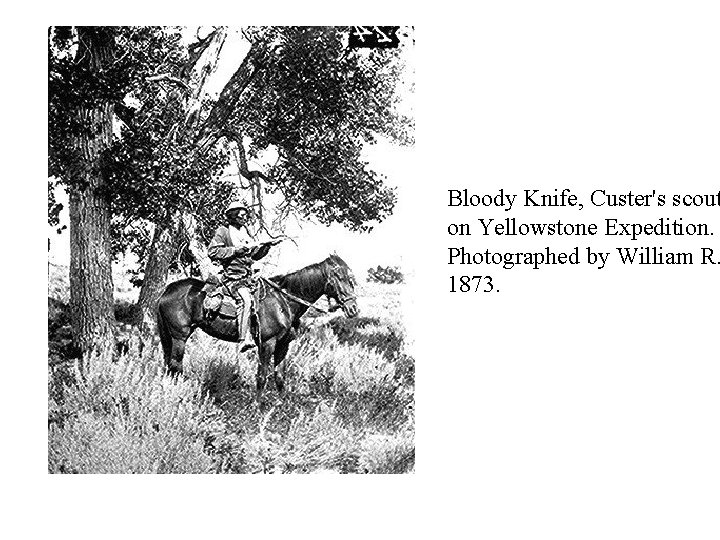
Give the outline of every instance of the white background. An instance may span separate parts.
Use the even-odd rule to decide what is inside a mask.
[[[380,538],[431,537],[466,538],[718,538],[720,470],[717,321],[718,267],[580,268],[492,270],[501,293],[449,295],[446,249],[457,242],[445,233],[446,224],[485,216],[596,221],[606,216],[647,221],[666,216],[707,221],[720,230],[719,210],[685,212],[639,209],[633,212],[583,211],[485,213],[447,208],[447,189],[467,187],[479,193],[568,187],[580,195],[598,187],[616,192],[717,193],[720,164],[720,17],[711,2],[556,2],[479,2],[474,8],[457,3],[347,6],[340,12],[307,2],[269,9],[246,4],[218,10],[209,2],[158,7],[132,2],[104,6],[34,5],[4,38],[12,81],[4,91],[14,127],[3,145],[17,161],[6,182],[13,209],[4,209],[11,252],[29,254],[23,272],[38,296],[11,296],[13,321],[36,321],[37,332],[13,328],[3,368],[4,491],[13,498],[5,507],[9,537],[206,538],[223,534],[242,537]],[[417,462],[415,475],[392,477],[75,477],[46,475],[44,331],[45,228],[45,107],[46,25],[60,23],[132,24],[138,23],[307,24],[378,22],[417,25],[417,189],[405,199],[407,234],[397,244],[415,264],[414,307],[408,323],[417,343]],[[524,239],[485,245],[503,250],[543,248],[549,243]],[[590,244],[610,252],[617,240],[552,242],[557,249]],[[663,242],[674,249],[707,244]],[[16,225],[31,222],[32,238]],[[476,236],[465,241],[469,248],[483,240]]]

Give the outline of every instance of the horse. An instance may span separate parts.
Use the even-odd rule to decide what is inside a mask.
[[[285,385],[285,359],[291,342],[295,339],[302,315],[323,295],[333,299],[349,319],[359,314],[354,288],[355,280],[347,264],[338,256],[334,254],[324,260],[288,274],[259,279],[256,305],[256,315],[251,322],[253,338],[258,348],[258,366],[256,378],[257,394],[259,398],[266,384],[271,357],[274,361],[274,373],[277,390],[282,396]],[[169,284],[158,301],[157,316],[158,328],[167,370],[172,374],[181,374],[186,341],[197,327],[213,337],[230,342],[240,342],[237,323],[234,319],[206,319],[203,306],[205,281],[193,278],[187,278]]]

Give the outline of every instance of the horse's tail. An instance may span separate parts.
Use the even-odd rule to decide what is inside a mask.
[[[164,312],[162,301],[158,301],[156,313],[158,331],[166,362],[169,362],[172,349],[172,340]]]

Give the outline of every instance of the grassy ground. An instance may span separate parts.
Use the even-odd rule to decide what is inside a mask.
[[[179,380],[165,376],[159,349],[139,353],[135,346],[117,360],[93,359],[83,368],[58,363],[49,368],[49,471],[58,472],[99,473],[103,472],[290,473],[328,472],[347,473],[401,473],[414,471],[414,360],[405,353],[405,335],[400,319],[400,285],[364,284],[357,289],[361,316],[353,320],[337,315],[307,318],[287,357],[287,394],[280,399],[271,381],[259,403],[254,392],[256,363],[255,352],[239,354],[236,345],[215,340],[198,331],[189,341],[185,361],[187,377]]]

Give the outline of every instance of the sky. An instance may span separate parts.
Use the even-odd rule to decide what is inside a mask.
[[[386,176],[386,185],[396,188],[398,201],[393,214],[375,227],[370,233],[354,233],[339,225],[326,226],[306,221],[301,223],[289,219],[285,233],[294,239],[295,243],[287,241],[273,249],[263,262],[262,269],[264,273],[284,273],[321,260],[331,253],[337,253],[352,267],[358,279],[364,279],[368,268],[379,265],[388,266],[399,266],[407,273],[413,270],[406,267],[402,254],[403,246],[411,237],[411,232],[406,229],[407,220],[402,216],[412,211],[403,204],[406,193],[414,187],[411,173],[413,166],[413,148],[394,145],[381,138],[376,144],[366,147],[364,153],[371,169]],[[209,93],[217,96],[242,60],[249,47],[238,31],[230,31],[221,53],[216,70],[208,82]],[[48,259],[57,264],[67,265],[69,261],[69,234],[67,229],[59,235],[49,227],[50,249]],[[65,208],[61,214],[61,224],[68,224],[67,197],[63,192],[57,192],[58,201],[63,203]],[[411,94],[403,88],[403,112],[407,114],[412,112]],[[195,33],[195,29],[188,29],[187,34],[190,39]],[[264,164],[250,161],[249,166],[261,166]],[[411,75],[411,71],[407,71],[407,80]]]

